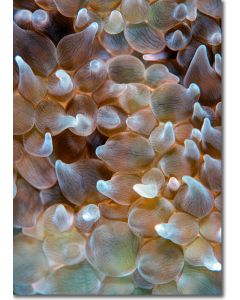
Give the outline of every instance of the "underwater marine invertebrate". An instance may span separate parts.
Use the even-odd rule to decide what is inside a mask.
[[[221,89],[222,67],[222,5],[220,0],[15,0],[13,18],[14,22],[13,81],[13,162],[14,294],[19,295],[120,296],[157,295],[163,296],[188,295],[197,296],[220,295],[222,291],[222,129],[223,106]]]

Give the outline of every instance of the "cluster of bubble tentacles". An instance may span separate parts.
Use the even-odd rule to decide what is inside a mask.
[[[155,1],[129,0],[14,0],[14,205],[14,293],[20,295],[46,294],[52,295],[221,295],[221,48],[221,3],[217,0],[187,0],[183,1],[163,0]]]

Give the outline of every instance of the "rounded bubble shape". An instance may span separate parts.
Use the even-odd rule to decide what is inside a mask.
[[[162,51],[165,46],[165,42],[164,40],[163,33],[150,26],[150,25],[144,22],[145,23],[135,24],[127,24],[125,28],[124,33],[126,39],[131,47],[135,50],[141,53],[145,54],[149,54],[158,53]]]
[[[101,215],[100,210],[98,206],[94,204],[88,204],[80,209],[75,215],[74,222],[76,227],[82,232],[90,232],[95,223],[100,219]]]
[[[132,275],[132,277],[136,287],[146,289],[152,290],[153,286],[153,284],[145,280],[141,275],[137,269]]]
[[[36,104],[44,98],[47,92],[46,83],[43,78],[40,77],[35,75],[32,70],[29,64],[26,63],[22,58],[22,57],[17,55],[16,57],[15,55],[15,60],[18,66],[19,71],[18,84],[18,89],[20,94],[26,99]]]
[[[192,113],[194,103],[198,101],[200,95],[200,91],[199,87],[195,84],[191,84],[186,90],[182,85],[174,83],[165,83],[158,88],[152,93],[151,100],[151,107],[154,114],[159,121],[165,122],[169,121],[176,122],[180,121],[188,117]]]
[[[20,178],[17,181],[16,189],[17,187],[17,193],[14,199],[13,204],[13,219],[14,227],[31,227],[35,225],[38,217],[42,211],[43,210],[43,206],[40,199],[39,192],[35,189],[29,184],[24,179]]]
[[[104,31],[103,31],[100,36],[99,38],[101,43],[105,49],[109,52],[114,55],[120,55],[129,54],[133,51],[129,44],[128,43],[124,35],[123,31],[117,34],[110,34]]]
[[[159,126],[154,129],[151,133],[149,137],[149,141],[154,150],[154,151],[158,152],[161,156],[165,153],[167,152],[175,146],[175,134],[172,122],[169,122],[165,123],[159,123]]]
[[[149,8],[149,4],[148,1],[144,0],[132,0],[130,1],[126,0],[122,0],[120,8],[121,12],[126,20],[130,23],[135,24],[143,22],[146,18]]]
[[[165,175],[165,176],[170,177],[175,177],[180,180],[183,176],[187,175],[192,176],[196,174],[198,168],[199,162],[200,153],[198,148],[196,144],[192,141],[186,139],[184,147],[178,144],[172,149],[162,156],[159,162],[158,167],[160,167]],[[189,141],[190,146],[186,146],[186,142]]]
[[[171,73],[167,67],[164,65],[159,63],[157,64],[153,64],[146,69],[145,74],[146,83],[153,88],[156,88],[160,85],[166,83],[177,83],[179,82],[179,78],[175,75]]]
[[[73,228],[72,230],[59,233],[48,234],[44,240],[43,245],[43,251],[50,261],[54,261],[60,265],[71,265],[79,263],[85,259],[85,239],[77,230]]]
[[[124,20],[121,13],[117,10],[113,10],[110,14],[104,21],[104,29],[107,33],[112,34],[117,34],[123,31],[125,24]]]
[[[77,15],[78,10],[85,4],[86,0],[54,0],[54,4],[55,4],[59,12],[63,15],[67,17],[73,17],[76,15]]]
[[[221,192],[222,186],[222,165],[221,160],[215,159],[206,153],[203,157],[204,161],[202,167],[200,176],[202,180],[210,189],[211,190],[215,192]]]
[[[180,124],[175,126],[174,129],[176,140],[178,143],[183,144],[186,139],[190,139],[193,128],[194,128],[192,124],[188,123],[183,123],[185,124]]]
[[[87,261],[84,261],[75,265],[63,267],[50,274],[42,280],[34,285],[35,291],[41,294],[46,295],[58,295],[60,296],[65,295],[69,296],[90,295],[95,295],[97,294],[101,284],[101,277],[98,273]]]
[[[173,27],[179,22],[174,15],[174,12],[177,6],[177,4],[175,0],[159,0],[150,5],[150,6],[147,17],[148,22],[153,26],[160,30],[165,31]]]
[[[124,295],[131,295],[134,289],[134,284],[130,277],[115,278],[113,277],[106,277],[102,283],[101,289],[99,292],[100,295],[106,295],[110,296],[110,295],[114,296],[119,295],[119,296]]]
[[[14,51],[17,55],[21,56],[24,61],[30,66],[35,74],[42,76],[49,76],[56,67],[57,63],[56,54],[56,48],[53,42],[46,36],[38,33],[31,30],[24,30],[19,27],[14,22]],[[31,44],[31,47],[28,46]]]
[[[217,211],[215,211],[213,212],[201,221],[200,226],[200,232],[203,237],[210,241],[217,243],[221,243],[222,238],[221,234],[222,228],[222,214]]]
[[[150,240],[145,244],[143,246],[138,254],[138,261],[137,261],[139,273],[149,282],[156,284],[160,284],[167,283],[177,278],[183,268],[184,264],[184,260],[182,251],[181,247],[171,242],[161,238],[161,239]]]
[[[32,12],[30,10],[26,9],[18,9],[14,15],[14,20],[18,26],[24,29],[28,29],[31,28],[32,18]]]
[[[170,49],[174,51],[178,51],[184,49],[188,44],[191,40],[192,36],[191,28],[186,24],[185,23],[181,23],[181,24],[165,33],[165,40],[168,47]]]
[[[98,0],[90,0],[88,4],[93,9],[100,12],[107,12],[112,10],[118,6],[120,4],[121,0],[110,0],[106,1]]]
[[[132,115],[128,117],[126,121],[128,128],[137,133],[148,136],[152,131],[157,124],[157,121],[155,117],[152,112],[152,110],[148,107],[146,108],[144,108],[132,114]]]
[[[20,135],[24,134],[28,132],[33,128],[35,120],[35,113],[33,105],[28,101],[24,99],[21,95],[15,94],[13,98],[13,134],[16,135]]]
[[[219,296],[222,294],[221,287],[221,277],[220,273],[210,271],[205,268],[195,268],[186,264],[181,275],[177,283],[177,287],[180,295],[199,296]]]
[[[67,35],[61,39],[57,46],[57,54],[58,62],[61,67],[66,70],[74,70],[83,64],[87,62],[90,57],[92,52],[93,42],[98,29],[98,25],[95,21],[93,23],[83,30],[83,31]],[[77,45],[74,47],[69,47],[69,43],[71,45]]]
[[[98,191],[107,197],[110,198],[120,205],[129,205],[133,202],[139,197],[137,193],[134,191],[133,186],[138,183],[140,182],[140,178],[136,175],[124,174],[119,173],[115,173],[111,180],[106,181],[100,180],[98,181],[96,186],[97,186]]]
[[[68,104],[66,108],[67,114],[71,117],[76,118],[77,121],[75,125],[71,127],[69,127],[69,130],[73,132],[74,134],[82,136],[88,136],[93,133],[96,128],[96,119],[97,107],[95,103],[91,97],[87,95],[76,95]]]
[[[135,172],[141,171],[147,168],[154,158],[155,154],[148,140],[141,136],[133,133],[123,132],[110,137],[104,145],[100,146],[96,149],[96,155],[105,162],[112,170],[122,172]]]
[[[129,83],[131,84],[127,84],[125,90],[119,96],[118,101],[121,107],[129,114],[131,114],[147,106],[149,106],[148,105],[150,101],[150,97],[151,93],[147,85],[139,83]]]
[[[188,243],[192,241],[196,238],[199,233],[199,226],[197,220],[193,217],[185,213],[177,212],[170,217],[167,223],[161,223],[155,226],[155,229],[159,235],[166,239],[168,239],[177,244],[183,245]]]
[[[96,200],[100,195],[96,188],[96,182],[101,179],[107,179],[111,176],[109,170],[105,167],[104,163],[98,160],[94,159],[82,159],[78,161],[70,164],[66,164],[59,160],[55,162],[56,174],[58,179],[59,185],[64,196],[72,203],[78,205],[82,204],[86,199],[91,200],[89,199]]]
[[[215,199],[215,203],[214,204],[217,210],[221,212],[222,210],[222,196],[220,193]]]
[[[74,91],[74,85],[71,77],[68,73],[61,69],[58,69],[55,73],[51,74],[51,75],[48,79],[48,96],[54,100],[64,102],[69,100],[73,97]]]
[[[200,11],[205,14],[213,17],[218,19],[219,18],[222,16],[222,8],[223,4],[221,0],[202,0],[197,2],[197,6]]]
[[[81,155],[82,156],[86,146],[86,141],[85,137],[76,135],[68,129],[53,137],[53,153],[52,157],[56,160],[60,160],[64,162],[65,163],[71,163],[75,162],[80,159]]]
[[[187,245],[184,249],[184,255],[185,261],[186,261],[190,264],[198,267],[200,266],[205,267],[211,271],[220,272],[222,268],[221,263],[220,264],[215,256],[212,245],[205,240],[205,239],[200,236],[199,235],[192,243]]]
[[[163,284],[157,285],[154,286],[152,291],[152,295],[157,296],[174,296],[179,295],[179,293],[177,289],[177,286],[175,281],[171,281],[171,282]]]
[[[79,70],[75,73],[74,78],[75,85],[79,88],[78,89],[84,92],[93,92],[97,89],[103,84],[107,77],[107,71],[105,63],[102,60],[98,59],[94,59],[89,62],[83,66],[79,68]]]
[[[110,105],[106,105],[100,107],[97,112],[96,123],[97,121],[97,127],[99,131],[103,134],[107,136],[110,136],[117,133],[125,130],[126,126],[126,122],[127,116],[125,112],[120,108],[116,106]]]
[[[55,171],[51,164],[49,162],[47,158],[43,157],[38,157],[32,156],[26,153],[22,158],[21,160],[16,162],[16,167],[18,171],[25,180],[29,182],[32,186],[38,189],[46,189],[51,187],[54,186],[57,181],[57,179]]]
[[[50,133],[46,131],[45,135],[42,134],[35,128],[23,136],[23,142],[25,151],[29,153],[29,154],[33,156],[46,157],[50,156],[53,150],[52,137]]]
[[[169,218],[174,212],[174,207],[171,202],[164,198],[160,198],[148,199],[141,198],[135,202],[129,211],[128,220],[128,224],[131,230],[137,235],[144,237],[157,237],[157,232],[155,231],[155,227],[157,224],[167,222]]]
[[[58,203],[48,207],[43,213],[38,220],[37,225],[37,229],[40,233],[41,239],[43,239],[48,235],[55,235],[69,231],[73,224],[73,210],[70,206],[65,204]]]
[[[14,239],[13,244],[13,282],[16,284],[30,284],[35,282],[39,280],[47,274],[49,270],[48,262],[42,250],[42,242],[36,239],[31,238],[26,236],[22,234],[18,234]]]
[[[118,277],[122,277],[132,273],[136,268],[136,263],[137,253],[139,246],[139,239],[132,233],[128,227],[127,223],[118,221],[110,221],[106,223],[101,225],[94,229],[94,230],[88,239],[86,248],[87,258],[94,267],[98,269],[102,272],[109,276]]]
[[[174,199],[175,205],[178,209],[181,209],[186,212],[196,217],[203,217],[207,215],[212,210],[213,206],[213,196],[209,190],[200,182],[192,177],[188,176],[183,176],[182,180],[184,184],[180,188],[177,193]]]
[[[206,45],[200,45],[197,49],[192,60],[184,77],[184,85],[189,87],[189,84],[194,83],[198,85],[200,89],[200,103],[207,105],[213,105],[220,101],[221,95],[221,79],[215,71],[210,64],[208,56],[208,51]]]
[[[118,83],[123,83],[142,82],[144,79],[144,73],[145,69],[143,63],[137,58],[133,56],[129,55],[121,55],[111,59],[108,63],[108,74],[110,79]]]
[[[222,39],[221,29],[218,23],[213,19],[205,15],[201,14],[199,14],[197,19],[196,20],[193,24],[192,29],[192,33],[195,39],[203,43],[210,44],[208,45],[216,46],[220,44]]]
[[[109,199],[105,199],[98,205],[102,216],[108,219],[113,220],[119,220],[126,221],[129,208],[129,206],[121,205],[118,204],[114,202]]]

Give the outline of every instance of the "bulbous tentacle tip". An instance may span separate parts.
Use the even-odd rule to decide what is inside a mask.
[[[174,177],[170,177],[169,181],[168,182],[167,186],[171,191],[175,192],[179,189],[180,185],[179,181]]]
[[[210,118],[204,118],[203,124],[202,126],[201,133],[203,134],[207,133],[207,131],[211,130],[212,126],[211,127],[211,123],[209,119]]]
[[[84,221],[89,222],[96,222],[101,216],[100,211],[97,205],[93,204],[90,204],[86,206],[82,209],[82,217]]]
[[[83,15],[87,15],[88,13],[88,12],[87,8],[82,8],[78,11],[78,15],[77,16]]]
[[[66,209],[64,205],[60,204],[56,207],[56,209],[52,217],[52,220],[53,224],[57,226],[57,227],[61,232],[66,231],[70,228],[73,222],[73,215],[69,213]]]
[[[20,66],[25,64],[25,62],[21,56],[17,55],[16,57],[15,55],[15,60],[18,66],[19,68]]]
[[[82,8],[78,11],[77,16],[75,22],[75,26],[80,29],[81,28],[85,26],[90,20],[90,15],[89,17],[88,10],[86,8]]]
[[[215,44],[216,45],[221,44],[222,40],[222,36],[221,32],[215,32],[211,37],[211,42]]]
[[[194,183],[194,179],[190,176],[186,176],[188,175],[182,177],[182,181],[189,186]]]
[[[105,192],[109,190],[109,185],[106,181],[102,180],[98,180],[96,184],[96,187],[99,192],[104,194]]]
[[[199,120],[203,120],[206,116],[207,118],[207,114],[204,110],[199,102],[196,102],[194,105],[193,114],[192,119],[198,118],[197,119]]]
[[[155,230],[159,236],[162,236],[164,238],[169,238],[170,234],[169,228],[169,224],[161,223],[163,224],[158,224],[155,226]]]
[[[55,169],[58,170],[59,170],[65,167],[66,164],[62,161],[60,160],[56,160],[55,165]]]
[[[99,159],[103,158],[103,156],[105,152],[105,146],[104,145],[102,146],[98,146],[95,151],[96,154],[98,158],[101,158]]]
[[[171,145],[175,143],[175,134],[173,126],[173,123],[169,121],[165,124],[164,129],[162,135],[162,140],[167,143],[171,144]]]
[[[88,27],[88,29],[95,31],[94,32],[95,34],[98,30],[98,28],[99,26],[97,22],[95,22],[91,23]]]
[[[73,88],[73,83],[70,76],[69,77],[68,73],[61,69],[58,69],[55,74],[58,79],[59,79],[59,88],[65,92],[66,93],[71,92]]]
[[[41,9],[37,9],[39,10],[35,10],[32,15],[32,20],[33,26],[34,24],[37,28],[43,26],[49,22],[49,16],[47,12]]]
[[[201,132],[199,129],[195,128],[193,128],[191,134],[191,139],[192,139],[197,142],[199,142],[197,143],[201,142],[202,137]]]
[[[99,60],[95,59],[91,61],[89,65],[91,71],[93,72],[97,72],[99,71],[101,66],[101,62]]]
[[[177,5],[173,12],[173,18],[176,19],[176,20],[181,22],[187,17],[188,13],[188,9],[186,5],[187,4],[181,3],[178,5]]]
[[[198,85],[194,83],[191,83],[187,90],[187,94],[188,93],[194,97],[196,98],[198,96],[199,99],[200,93],[200,89]]]
[[[41,148],[43,149],[41,149],[43,154],[44,153],[45,153],[49,155],[51,154],[53,150],[53,146],[52,137],[50,133],[48,131],[46,134],[45,132],[44,141],[44,142]]]
[[[136,193],[145,198],[149,198],[150,199],[155,198],[158,194],[159,190],[156,184],[135,184],[133,187],[133,189]]]
[[[222,266],[221,263],[217,262],[210,262],[212,263],[207,263],[206,266],[209,270],[219,272],[222,270]]]

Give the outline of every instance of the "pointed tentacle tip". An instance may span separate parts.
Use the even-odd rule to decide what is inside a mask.
[[[187,139],[184,141],[184,145],[185,147],[184,152],[185,156],[191,159],[196,161],[200,159],[200,152],[197,146],[194,141],[190,140],[191,139]]]
[[[175,142],[175,134],[173,124],[171,121],[167,121],[169,122],[165,123],[162,135],[162,137],[170,142]]]
[[[193,128],[191,134],[191,138],[197,141],[198,142],[200,142],[202,138],[201,131],[199,129],[195,128]]]

